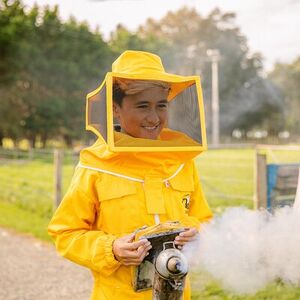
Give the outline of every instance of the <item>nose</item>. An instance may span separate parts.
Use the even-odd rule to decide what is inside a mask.
[[[154,110],[149,111],[149,112],[146,117],[146,119],[150,126],[151,125],[155,125],[159,123],[160,119],[158,113],[157,114],[156,110],[152,109]]]

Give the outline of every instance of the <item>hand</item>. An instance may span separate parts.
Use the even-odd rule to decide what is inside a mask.
[[[134,265],[135,266],[139,265],[143,260],[149,253],[148,252],[152,247],[150,242],[146,239],[144,239],[134,242],[134,234],[132,234],[116,239],[113,243],[113,252],[116,259],[122,264],[126,266]]]
[[[187,243],[196,240],[198,232],[198,231],[196,228],[192,227],[190,228],[185,228],[185,231],[180,233],[175,239],[175,245],[176,245],[178,249],[182,249],[182,247]]]

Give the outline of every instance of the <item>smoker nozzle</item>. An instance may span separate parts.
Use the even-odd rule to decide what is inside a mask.
[[[167,268],[169,271],[170,272],[174,274],[180,274],[184,272],[184,267],[182,261],[179,257],[175,256],[169,259],[167,263]]]

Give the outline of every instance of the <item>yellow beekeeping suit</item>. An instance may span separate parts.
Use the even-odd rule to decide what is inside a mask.
[[[117,238],[128,234],[145,225],[151,226],[155,224],[155,216],[159,217],[160,222],[171,221],[179,221],[185,226],[194,226],[199,227],[201,222],[209,220],[212,216],[202,191],[194,162],[189,158],[185,160],[186,153],[170,153],[162,160],[161,155],[148,153],[130,154],[110,153],[103,142],[99,140],[93,146],[82,151],[80,163],[76,170],[69,189],[49,225],[49,233],[54,239],[58,252],[65,257],[92,270],[95,281],[92,299],[152,299],[151,291],[134,292],[132,288],[132,268],[121,265],[116,261],[112,252],[112,242]],[[188,285],[185,294],[185,299],[189,299],[190,293]],[[178,163],[178,159],[181,155],[181,163]],[[129,167],[135,165],[140,167]],[[126,138],[125,134],[122,138]]]
[[[152,299],[152,290],[134,292],[132,285],[135,267],[123,265],[115,259],[112,249],[113,240],[134,232],[139,228],[169,221],[179,221],[183,226],[201,228],[201,223],[210,219],[212,215],[203,193],[193,159],[206,148],[205,124],[200,79],[195,76],[185,77],[166,73],[158,56],[146,52],[136,51],[125,51],[113,64],[112,72],[108,73],[102,85],[87,96],[86,128],[91,130],[99,137],[94,145],[81,151],[80,160],[69,188],[48,227],[49,234],[53,237],[58,252],[63,256],[90,269],[94,277],[94,286],[91,299],[100,300]],[[160,80],[170,83],[170,91],[168,95],[168,101],[173,103],[187,100],[191,100],[185,109],[183,115],[189,116],[186,109],[191,108],[193,118],[187,129],[193,129],[193,134],[173,128],[164,128],[157,139],[153,140],[133,137],[123,133],[114,131],[112,108],[112,90],[113,80],[117,77],[130,79]],[[190,299],[190,287],[187,279],[184,295],[185,300]],[[173,115],[173,125],[177,126],[177,117]],[[167,125],[172,125],[170,119]],[[185,88],[189,91],[184,94]]]

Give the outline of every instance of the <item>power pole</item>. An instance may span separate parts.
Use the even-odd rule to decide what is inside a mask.
[[[209,58],[212,64],[212,144],[215,145],[219,145],[219,140],[220,136],[219,129],[219,97],[218,76],[218,63],[220,59],[220,53],[218,49],[208,49],[207,51],[207,55]]]

